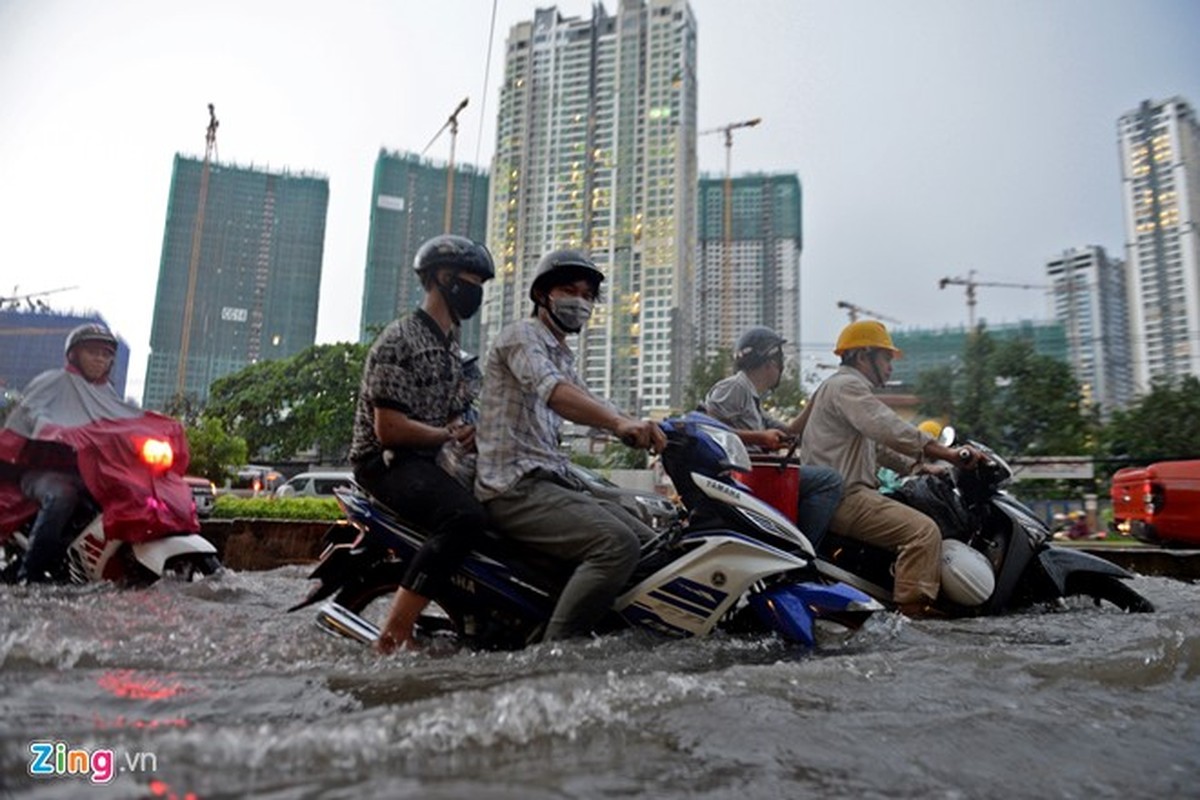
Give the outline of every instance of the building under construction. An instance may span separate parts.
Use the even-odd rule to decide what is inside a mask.
[[[171,183],[143,400],[146,408],[161,409],[178,394],[203,403],[213,381],[260,360],[289,357],[314,344],[329,189],[326,177],[303,173],[271,172],[176,155]]]
[[[488,190],[488,175],[470,165],[455,166],[452,191],[448,182],[449,166],[436,164],[415,154],[392,152],[381,149],[376,162],[372,195],[370,228],[360,323],[360,341],[369,342],[397,315],[411,310],[420,304],[423,292],[413,269],[414,256],[422,242],[447,231],[483,243],[486,237]],[[477,316],[463,323],[462,346],[472,353],[479,353],[479,321]],[[447,193],[452,193],[448,218],[446,214]]]
[[[693,290],[698,351],[712,356],[719,348],[730,352],[738,336],[751,326],[769,326],[794,345],[800,341],[800,262],[802,247],[802,202],[800,181],[796,174],[755,174],[732,178],[729,185],[730,198],[725,197],[726,188],[724,180],[705,175],[699,180],[699,259]],[[728,231],[724,209],[729,202]]]
[[[63,367],[65,363],[64,347],[68,333],[77,326],[88,323],[99,323],[108,327],[108,323],[96,313],[59,312],[45,309],[0,308],[0,394],[22,391],[32,379],[42,372]],[[118,394],[124,398],[130,350],[124,339],[116,331],[118,346],[109,380]]]

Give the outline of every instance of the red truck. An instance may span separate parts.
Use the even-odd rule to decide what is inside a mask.
[[[1113,520],[1119,531],[1130,534],[1141,541],[1157,544],[1166,543],[1200,545],[1200,460],[1157,462],[1144,467],[1124,468],[1115,473],[1112,480],[1111,495],[1113,506]]]

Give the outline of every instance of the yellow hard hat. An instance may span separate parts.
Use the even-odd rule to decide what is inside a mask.
[[[943,426],[937,421],[933,419],[928,419],[917,425],[918,429],[928,434],[936,439],[940,436]]]
[[[847,351],[862,348],[877,348],[891,350],[894,358],[902,358],[902,351],[895,346],[891,337],[886,328],[881,322],[874,320],[860,320],[848,324],[840,333],[835,347],[834,354],[840,356]]]

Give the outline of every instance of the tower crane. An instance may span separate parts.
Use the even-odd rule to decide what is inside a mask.
[[[452,233],[452,209],[454,186],[454,168],[455,146],[458,129],[458,116],[468,104],[470,97],[465,97],[457,106],[443,125],[434,135],[421,153],[422,157],[440,136],[449,127],[451,136],[449,161],[447,171],[447,182],[446,197],[444,209],[444,233]]]
[[[871,310],[847,301],[838,301],[836,305],[838,308],[847,310],[851,322],[857,321],[859,315],[863,315],[894,324],[902,324],[899,319],[892,318]]]
[[[970,330],[975,330],[975,307],[977,303],[976,292],[977,287],[990,287],[1045,290],[1050,287],[1044,285],[1036,284],[984,281],[975,281],[975,270],[969,270],[967,278],[957,277],[944,277],[938,281],[939,289],[945,289],[948,284],[961,285],[965,287],[967,301],[969,325]]]
[[[724,134],[725,160],[725,168],[723,192],[723,241],[722,264],[722,290],[720,330],[721,343],[733,344],[731,289],[732,282],[731,269],[732,206],[731,152],[733,141],[732,131],[741,128],[755,127],[763,121],[757,117],[746,121],[735,122],[698,132],[697,137],[719,133]],[[701,313],[708,313],[706,298],[707,289],[702,285]],[[702,335],[702,355],[704,355],[704,339]]]
[[[216,143],[216,133],[219,122],[215,116],[214,104],[208,103],[210,119],[206,132],[206,146],[201,171],[198,205],[193,230],[192,245],[189,266],[187,290],[184,303],[179,360],[177,375],[176,393],[181,398],[185,395],[192,322],[193,322],[195,292],[198,274],[211,163],[215,153]]]
[[[13,292],[13,296],[4,297],[0,297],[0,310],[7,305],[11,304],[10,308],[15,309],[20,306],[20,301],[24,300],[29,304],[31,308],[38,306],[45,308],[45,304],[39,300],[35,302],[33,299],[52,294],[77,289],[77,286],[62,287],[54,289],[22,294],[16,294],[19,287],[14,285]]]

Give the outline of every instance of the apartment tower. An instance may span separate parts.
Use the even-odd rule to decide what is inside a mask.
[[[485,290],[483,330],[486,345],[504,325],[530,315],[529,287],[540,256],[557,248],[585,250],[605,274],[604,299],[575,345],[580,372],[590,388],[633,414],[660,414],[679,406],[693,356],[691,296],[696,248],[696,21],[686,0],[620,0],[615,17],[597,2],[589,18],[565,18],[554,7],[537,10],[532,21],[520,22],[509,31],[497,126],[497,142],[491,177],[488,242],[498,263],[498,276]]]
[[[1133,335],[1135,378],[1138,391],[1146,391],[1154,378],[1170,379],[1183,374],[1200,375],[1200,231],[1200,131],[1193,108],[1179,96],[1164,101],[1147,101],[1119,118],[1118,129],[1125,215],[1130,324]]]

